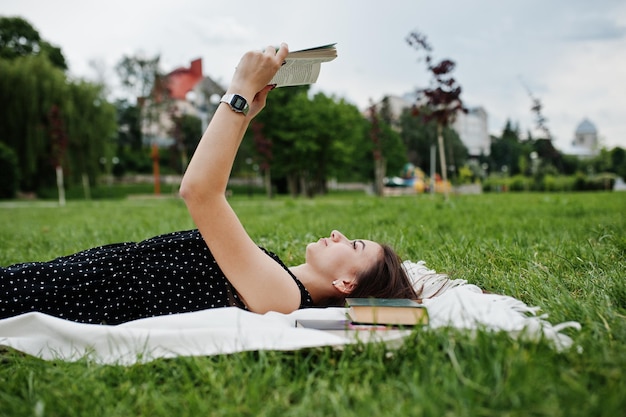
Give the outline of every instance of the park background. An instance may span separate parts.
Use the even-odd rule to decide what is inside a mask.
[[[129,4],[65,1],[50,5],[34,1],[5,2],[2,57],[2,114],[0,140],[5,145],[2,195],[55,196],[56,171],[63,173],[68,194],[88,198],[114,194],[97,190],[101,184],[149,182],[157,160],[162,182],[177,182],[242,51],[286,38],[294,49],[338,41],[339,59],[323,66],[319,82],[311,87],[280,89],[273,93],[267,110],[248,133],[232,173],[249,186],[265,180],[267,190],[309,196],[327,192],[330,184],[355,183],[367,184],[372,192],[381,193],[381,178],[414,189],[433,188],[429,177],[447,177],[453,185],[478,184],[481,190],[568,190],[611,189],[624,173],[625,124],[619,114],[624,104],[617,77],[626,64],[618,52],[625,39],[623,4],[608,0],[591,7],[584,2],[558,2],[548,5],[517,1],[505,7],[486,0],[471,6],[400,1],[391,6],[349,1],[308,10],[279,1],[261,5],[246,2],[239,7],[185,1],[174,8],[166,2]],[[459,88],[458,99],[468,113],[455,111],[443,122],[443,146],[437,141],[437,124],[423,117],[437,105],[417,93],[439,88],[452,92]],[[413,32],[424,35],[432,49],[417,48],[407,42]],[[282,23],[280,29],[264,22],[254,17],[270,15]],[[359,25],[374,13],[378,26]],[[443,62],[453,63],[442,72],[433,72]],[[24,17],[23,25],[11,24],[11,17]],[[301,15],[296,23],[289,13]],[[447,160],[442,171],[441,153]]]
[[[140,415],[421,416],[620,416],[625,410],[626,283],[624,279],[626,244],[625,193],[611,191],[624,171],[624,137],[614,115],[624,108],[615,75],[624,64],[617,48],[624,42],[623,7],[619,2],[511,2],[478,2],[471,7],[443,1],[435,12],[423,2],[397,2],[394,19],[388,19],[394,6],[372,7],[373,2],[320,2],[301,10],[291,2],[272,2],[280,8],[252,17],[257,1],[230,4],[235,18],[220,17],[212,2],[125,2],[46,2],[24,0],[3,2],[2,17],[24,16],[24,21],[2,21],[2,43],[0,62],[0,183],[5,201],[0,202],[0,265],[45,260],[101,244],[141,240],[157,234],[194,227],[177,193],[178,179],[201,133],[203,116],[171,112],[173,100],[162,100],[164,109],[148,108],[155,81],[173,73],[190,73],[196,54],[202,54],[209,87],[220,91],[242,52],[284,39],[275,30],[260,46],[259,25],[286,28],[301,48],[337,40],[340,58],[324,66],[317,86],[274,90],[262,125],[248,132],[229,187],[229,200],[254,240],[290,263],[302,262],[305,245],[337,228],[351,236],[361,236],[391,243],[406,260],[424,260],[434,269],[541,308],[551,322],[578,321],[581,331],[567,330],[574,348],[559,353],[546,340],[526,341],[482,330],[472,333],[446,329],[414,332],[401,346],[359,345],[340,350],[326,348],[287,352],[246,352],[234,355],[163,360],[135,366],[99,366],[85,358],[74,363],[40,360],[9,349],[0,349],[0,416]],[[453,75],[469,107],[484,105],[489,113],[489,155],[472,155],[455,129],[442,128],[451,184],[449,197],[427,193],[406,182],[408,162],[430,177],[432,145],[438,146],[437,124],[406,111],[393,120],[384,99],[430,87],[433,74],[425,64],[425,51],[410,48],[405,37],[419,28],[432,44],[435,64],[448,57],[456,63]],[[554,140],[573,141],[576,128],[586,116],[598,123],[598,146],[586,157],[565,154]],[[171,142],[158,142],[144,122],[154,110],[165,111],[173,125],[161,129]],[[515,81],[495,89],[507,61],[521,67],[532,61],[533,74],[523,73],[528,92],[514,70],[506,75]],[[390,186],[381,190],[398,196],[382,198],[376,195],[376,161],[382,160]],[[537,45],[554,34],[568,39],[557,45],[574,54],[558,61],[558,47],[540,49]],[[334,70],[355,60],[360,45],[370,63],[345,75]],[[125,88],[115,68],[123,62],[135,81]],[[184,45],[199,28],[210,31],[190,42],[197,50],[187,55]],[[62,171],[67,204],[59,205],[58,168]],[[376,61],[389,64],[366,81],[363,75]],[[495,84],[478,89],[470,80],[473,72]],[[188,17],[163,25],[161,18],[183,10]],[[490,49],[507,44],[499,60],[486,61]],[[381,28],[354,11],[380,14]],[[179,52],[154,41],[164,32]],[[267,199],[263,179],[269,171],[272,197]],[[420,13],[401,13],[408,4],[420,4]],[[482,195],[463,195],[459,191],[469,184]],[[207,53],[199,50],[220,40],[231,39]],[[128,48],[120,53],[104,52],[108,44]],[[79,38],[88,40],[89,54],[76,45]],[[157,160],[161,174],[155,183],[152,171]],[[325,37],[305,29],[322,26]],[[550,68],[550,77],[543,79],[538,68]],[[205,101],[207,122],[213,89]],[[403,79],[397,68],[408,69],[410,80]],[[380,40],[385,32],[397,36],[394,41]],[[195,92],[175,104],[203,96]],[[339,25],[349,11],[351,25]],[[281,15],[282,25],[273,21],[269,16]],[[103,62],[89,60],[103,52]],[[442,175],[436,148],[437,174]],[[377,106],[369,113],[370,97]]]

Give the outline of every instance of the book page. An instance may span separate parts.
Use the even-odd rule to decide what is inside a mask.
[[[321,64],[314,60],[286,60],[286,64],[281,67],[269,84],[275,84],[279,87],[301,85],[312,84],[316,82],[320,72]]]
[[[334,60],[337,56],[337,51],[334,44],[330,44],[323,46],[290,52],[285,59],[285,63],[270,82],[270,84],[274,84],[278,87],[302,85],[312,84],[316,82],[321,68],[321,63]]]

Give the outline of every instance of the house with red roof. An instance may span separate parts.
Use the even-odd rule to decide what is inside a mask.
[[[191,60],[189,67],[179,67],[166,74],[161,84],[168,93],[161,95],[166,99],[158,100],[162,105],[156,106],[156,114],[152,117],[147,117],[143,120],[151,120],[143,126],[144,137],[151,144],[155,144],[160,147],[167,147],[174,143],[172,132],[174,124],[171,118],[175,115],[189,114],[198,117],[202,123],[202,129],[205,129],[217,106],[220,98],[225,92],[225,88],[220,85],[209,77],[203,75],[203,69],[202,58]]]

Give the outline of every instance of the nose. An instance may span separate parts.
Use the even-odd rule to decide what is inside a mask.
[[[330,238],[334,241],[338,242],[344,240],[348,240],[342,233],[336,230],[333,230],[330,235]]]

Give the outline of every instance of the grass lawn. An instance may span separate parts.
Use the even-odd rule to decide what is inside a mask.
[[[179,358],[126,367],[96,365],[85,360],[74,363],[42,361],[5,348],[0,351],[0,416],[479,416],[626,416],[626,193],[575,193],[546,194],[513,193],[454,197],[448,202],[426,196],[381,199],[357,195],[333,195],[312,200],[234,196],[230,201],[256,242],[281,255],[287,264],[303,262],[305,244],[338,229],[351,238],[361,237],[390,243],[405,259],[426,260],[430,267],[467,280],[491,292],[507,294],[543,308],[553,323],[572,320],[582,323],[582,331],[566,331],[575,340],[576,348],[558,354],[547,342],[518,342],[503,334],[480,332],[474,335],[447,329],[414,332],[397,350],[378,345],[350,346],[341,351],[325,348],[288,352],[255,352],[209,357]],[[174,199],[132,199],[115,201],[69,202],[65,208],[52,207],[47,203],[15,204],[0,203],[0,265],[49,259],[101,244],[142,239],[161,233],[194,227],[181,201]]]

